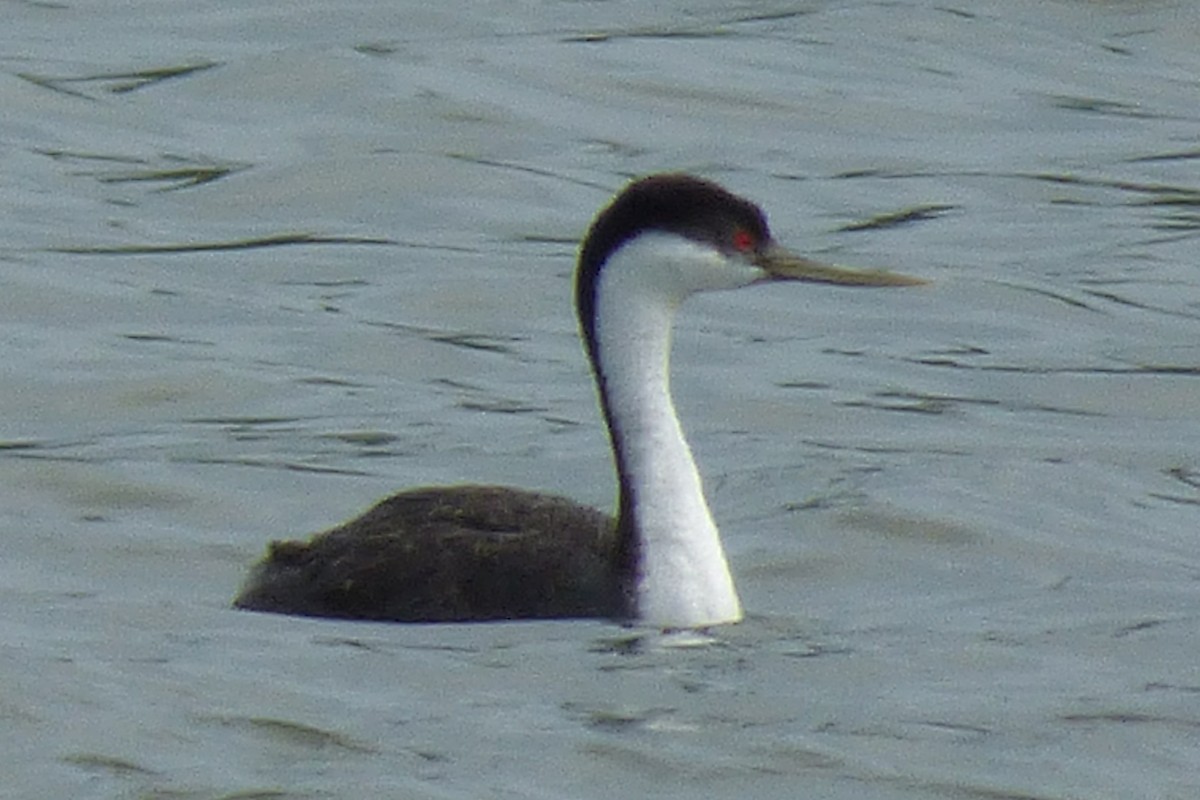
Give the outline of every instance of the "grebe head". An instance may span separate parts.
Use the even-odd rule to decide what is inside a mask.
[[[855,286],[905,286],[925,283],[921,279],[880,271],[853,270],[821,263],[795,254],[773,240],[764,212],[755,204],[710,181],[684,174],[658,174],[637,180],[627,186],[594,220],[581,247],[577,283],[577,308],[587,339],[592,340],[596,285],[602,269],[612,256],[633,245],[640,249],[638,261],[644,265],[644,291],[657,294],[673,306],[695,292],[736,288],[764,281],[793,280]]]

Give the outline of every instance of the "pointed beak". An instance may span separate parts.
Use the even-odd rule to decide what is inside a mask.
[[[928,284],[927,280],[879,270],[857,270],[821,263],[798,255],[777,244],[772,244],[754,258],[754,263],[766,273],[763,280],[793,280],[860,287],[914,286]]]

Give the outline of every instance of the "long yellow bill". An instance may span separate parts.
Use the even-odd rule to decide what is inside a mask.
[[[928,284],[926,280],[901,274],[878,270],[859,270],[821,263],[793,253],[780,245],[772,245],[754,259],[754,263],[768,274],[768,279],[781,280],[793,280],[861,287],[912,286]]]

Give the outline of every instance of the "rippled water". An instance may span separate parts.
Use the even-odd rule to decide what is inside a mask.
[[[1,709],[7,795],[15,797],[718,797],[1195,798],[1200,757],[1200,126],[1200,12],[1188,2],[610,3],[131,3],[7,3],[0,50],[0,347]],[[591,622],[392,627],[235,613],[227,602],[267,539],[322,529],[402,485],[503,480],[609,505],[614,483],[569,304],[574,246],[592,213],[631,176],[666,168],[704,173],[763,203],[781,241],[825,259],[922,275],[935,283],[920,290],[862,292],[786,285],[694,300],[679,323],[674,384],[750,616],[746,623],[684,642]]]

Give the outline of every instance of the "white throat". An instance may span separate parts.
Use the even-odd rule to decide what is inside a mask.
[[[639,616],[644,623],[664,627],[692,628],[739,621],[743,614],[717,529],[704,497],[701,479],[674,408],[669,388],[669,360],[673,319],[680,302],[695,291],[745,285],[757,276],[748,266],[733,264],[718,252],[676,236],[645,233],[613,253],[600,273],[595,302],[595,334],[610,414],[617,431],[638,531],[640,563],[636,587]]]

